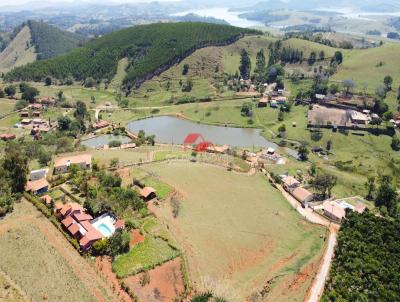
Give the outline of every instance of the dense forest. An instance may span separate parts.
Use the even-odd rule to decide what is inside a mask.
[[[30,29],[31,35],[31,41],[35,48],[37,55],[37,59],[40,60],[48,59],[67,52],[81,45],[84,39],[73,33],[67,32],[52,26],[44,22],[31,21],[27,21],[27,24]]]
[[[59,79],[64,79],[72,76],[75,80],[82,81],[91,77],[97,80],[103,80],[110,81],[115,74],[119,60],[125,57],[129,58],[129,64],[126,70],[127,74],[124,80],[124,88],[128,91],[134,87],[139,85],[146,79],[160,73],[170,65],[178,62],[193,52],[198,48],[209,45],[221,45],[234,42],[244,34],[257,34],[257,31],[222,25],[203,23],[188,23],[163,23],[137,26],[121,30],[104,36],[90,42],[83,47],[75,49],[68,53],[48,60],[36,62],[15,69],[6,75],[6,80],[29,80],[40,81],[49,76]]]
[[[368,212],[361,215],[353,213],[348,213],[340,229],[335,255],[331,270],[330,277],[326,284],[324,295],[322,299],[323,302],[332,301],[384,301],[391,302],[400,301],[400,222],[399,218],[391,219],[378,217],[372,214]]]

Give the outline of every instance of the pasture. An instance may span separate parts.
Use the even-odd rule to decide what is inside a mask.
[[[40,213],[26,200],[16,204],[13,212],[0,222],[0,251],[1,257],[0,268],[21,290],[31,301],[41,301],[45,300],[52,301],[110,301],[114,298],[112,290],[96,273],[92,267],[70,244],[63,236],[61,232],[53,226],[51,222]]]
[[[323,250],[324,242],[319,236],[326,231],[322,228],[306,223],[280,194],[260,175],[246,176],[229,172],[224,169],[197,163],[182,162],[176,163],[147,165],[144,168],[158,176],[164,181],[177,189],[181,200],[181,209],[176,219],[172,217],[170,204],[166,202],[154,210],[158,216],[165,220],[182,250],[188,259],[190,277],[194,287],[200,290],[211,290],[231,301],[242,301],[252,294],[256,294],[266,288],[268,293],[263,292],[263,296],[269,301],[302,301],[315,273]]]

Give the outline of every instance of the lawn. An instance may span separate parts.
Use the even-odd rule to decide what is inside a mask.
[[[174,233],[179,245],[188,258],[191,279],[199,290],[212,290],[232,301],[242,301],[251,294],[258,291],[271,279],[272,285],[267,300],[272,301],[303,301],[307,289],[314,274],[325,243],[318,237],[325,232],[322,228],[306,223],[278,192],[269,185],[265,178],[258,174],[254,176],[239,175],[216,167],[196,163],[182,162],[168,164],[146,165],[145,169],[158,175],[169,184],[174,186],[181,197],[181,210],[176,219],[172,218],[171,209],[168,203],[162,204],[156,214],[166,220],[170,230]],[[298,284],[296,280],[303,272],[308,272],[305,280]]]
[[[148,235],[143,243],[139,243],[132,248],[128,253],[118,256],[113,263],[113,270],[119,278],[126,277],[130,275],[134,275],[142,271],[151,269],[158,265],[163,263],[176,257],[179,255],[179,251],[173,248],[163,239],[153,237]]]
[[[70,244],[63,236],[59,230],[55,228],[49,220],[43,216],[26,200],[15,205],[14,212],[0,222],[0,252],[1,256],[0,269],[12,280],[17,284],[31,301],[97,301],[101,299],[108,301],[113,300],[113,295],[110,287],[103,281],[98,276],[89,264]]]
[[[13,111],[15,106],[16,102],[15,100],[12,100],[0,98],[0,116],[6,115],[7,114]]]

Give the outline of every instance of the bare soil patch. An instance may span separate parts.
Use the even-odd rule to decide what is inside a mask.
[[[155,268],[155,269],[148,271],[150,282],[142,287],[140,281],[144,273],[141,273],[137,275],[125,278],[124,281],[129,287],[136,294],[140,301],[153,302],[162,301],[167,302],[171,302],[181,294],[184,292],[184,286],[181,273],[181,258],[179,257]]]

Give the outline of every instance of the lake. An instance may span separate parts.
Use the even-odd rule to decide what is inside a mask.
[[[240,19],[239,14],[245,13],[242,11],[231,11],[226,7],[220,7],[222,8],[195,9],[182,12],[171,15],[174,16],[184,16],[188,14],[195,14],[204,17],[213,17],[218,19],[222,19],[234,26],[241,27],[262,27],[265,25],[261,22],[254,21],[241,18]]]
[[[105,145],[107,145],[112,141],[119,141],[123,144],[131,142],[130,138],[126,136],[118,136],[110,134],[108,135],[102,135],[98,136],[82,141],[81,144],[87,147],[95,149],[100,148],[101,148]]]
[[[127,127],[131,132],[138,133],[140,129],[145,131],[146,135],[155,135],[155,140],[160,143],[175,144],[183,144],[184,140],[189,133],[201,133],[206,141],[210,141],[217,145],[225,145],[225,144],[236,147],[251,147],[253,146],[277,148],[278,146],[274,143],[267,140],[261,136],[261,130],[252,128],[238,128],[201,124],[178,118],[171,116],[160,116],[134,121],[128,123]]]

